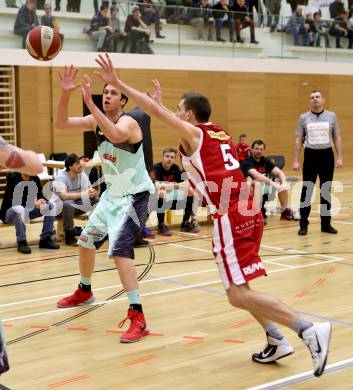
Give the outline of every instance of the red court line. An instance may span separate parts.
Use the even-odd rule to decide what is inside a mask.
[[[233,324],[231,327],[232,328],[239,328],[247,325],[256,321],[252,319],[246,319],[248,320],[244,320],[238,323]]]
[[[226,339],[225,338],[224,342],[235,343],[245,343],[245,341],[241,340]]]
[[[308,291],[310,290],[305,289],[300,291],[294,296],[300,298],[301,298],[310,292]]]
[[[158,358],[158,356],[151,354],[152,355],[148,355],[139,359],[138,359],[124,363],[125,366],[130,366],[145,362],[150,360]]]
[[[55,383],[49,384],[48,385],[49,388],[53,388],[61,386],[75,382],[86,379],[91,378],[87,375],[83,375],[81,376],[72,378],[65,380],[60,381]]]
[[[320,285],[325,282],[326,279],[324,278],[320,278],[314,282],[314,285]]]
[[[118,333],[120,334],[125,332],[122,330],[121,330],[108,329],[104,331],[107,333]]]
[[[67,328],[64,330],[75,331],[86,331],[89,329],[85,328],[81,328],[77,327],[79,328],[69,327],[71,328]]]
[[[6,275],[4,274],[14,273],[22,270],[29,269],[37,267],[44,265],[45,265],[49,262],[43,262],[38,264],[34,264],[18,267],[17,268],[2,272],[0,272],[0,275]]]
[[[197,340],[203,340],[204,338],[203,337],[189,336],[183,336],[183,338]]]
[[[332,273],[336,271],[336,267],[332,267],[326,272],[328,273]]]
[[[8,328],[12,327],[14,325],[11,324],[3,323],[3,327]]]
[[[31,326],[30,327],[30,328],[41,329],[49,329],[49,326],[34,325],[33,325]]]
[[[204,342],[204,340],[196,340],[189,342],[185,344],[184,345],[184,346],[189,347],[194,345],[199,344]]]

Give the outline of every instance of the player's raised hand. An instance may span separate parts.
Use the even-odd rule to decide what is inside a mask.
[[[86,74],[85,74],[81,83],[82,89],[81,87],[83,98],[86,104],[90,103],[92,100],[92,89],[91,84],[92,86],[92,81],[88,75]]]
[[[105,55],[99,54],[97,58],[95,60],[100,66],[104,72],[100,72],[96,71],[93,73],[98,76],[101,80],[107,84],[109,84],[114,85],[119,79],[117,75],[113,66],[113,64],[110,57],[106,52]]]
[[[161,105],[162,103],[162,93],[160,84],[158,80],[156,79],[152,79],[153,87],[154,85],[154,90],[152,94],[148,93],[148,97],[149,95],[157,104]]]
[[[64,73],[62,74],[58,72],[60,80],[60,85],[62,92],[66,92],[70,93],[77,89],[80,85],[75,82],[75,78],[77,74],[78,70],[73,67],[73,64],[69,67],[65,66]]]

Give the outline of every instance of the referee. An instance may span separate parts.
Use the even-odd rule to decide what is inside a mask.
[[[300,228],[298,232],[299,235],[306,235],[308,230],[308,219],[311,209],[311,199],[317,176],[319,176],[320,182],[320,205],[321,231],[326,233],[337,234],[337,230],[331,226],[331,217],[330,213],[331,205],[331,196],[330,192],[334,169],[334,157],[332,146],[334,144],[337,154],[336,167],[341,168],[343,164],[342,155],[342,148],[340,130],[337,119],[336,113],[324,109],[325,100],[321,91],[313,91],[310,95],[310,111],[301,114],[298,121],[296,131],[296,137],[293,168],[296,172],[300,170],[299,158],[303,143],[304,145],[303,184],[300,203]]]

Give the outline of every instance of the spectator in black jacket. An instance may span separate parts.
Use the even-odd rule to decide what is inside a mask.
[[[34,8],[34,0],[26,0],[26,3],[19,10],[15,20],[14,29],[15,34],[22,36],[22,48],[26,48],[26,38],[28,34],[35,26],[39,25],[38,18],[36,12]]]
[[[133,53],[139,52],[137,47],[139,41],[144,41],[148,45],[150,38],[150,31],[147,26],[143,21],[140,9],[138,6],[134,6],[130,15],[127,17],[125,25],[125,31],[128,35],[130,42],[130,52]]]
[[[240,32],[242,28],[250,27],[251,43],[256,44],[260,43],[255,39],[255,27],[254,23],[249,14],[247,8],[245,4],[245,0],[236,0],[232,8],[235,25],[236,34],[236,38],[237,42],[241,43],[245,42],[241,38]]]
[[[211,41],[213,40],[213,32],[215,28],[215,18],[213,17],[212,10],[209,4],[209,0],[201,0],[201,2],[196,3],[195,8],[192,9],[192,19],[190,20],[190,24],[197,29],[198,40],[205,40],[204,33],[204,27],[207,27],[208,33],[207,39]]]
[[[195,219],[190,219],[192,216],[193,201],[194,192],[189,183],[185,178],[186,174],[182,174],[182,172],[175,162],[177,150],[169,147],[163,150],[163,157],[162,161],[154,165],[155,175],[156,180],[155,183],[159,198],[158,203],[157,217],[158,219],[158,234],[170,237],[171,233],[168,227],[165,223],[165,212],[169,209],[184,209],[184,214],[180,229],[181,231],[195,233],[199,231],[200,229]]]
[[[221,0],[216,4],[214,5],[213,10],[214,10],[213,14],[215,19],[216,29],[216,40],[222,42],[226,42],[221,36],[221,30],[224,26],[229,28],[230,41],[235,43],[234,36],[234,21],[229,8],[228,0]]]
[[[330,35],[335,36],[336,38],[336,48],[343,48],[340,44],[340,37],[344,37],[348,38],[348,49],[353,49],[353,31],[352,26],[348,20],[348,11],[344,10],[340,12],[340,16],[336,17],[333,22],[330,31]]]
[[[32,176],[22,173],[13,172],[8,174],[4,196],[0,211],[0,219],[5,223],[11,224],[15,225],[17,242],[17,250],[22,253],[27,254],[32,252],[26,241],[26,227],[25,223],[29,220],[35,219],[44,215],[43,227],[39,243],[39,248],[54,249],[59,249],[60,246],[52,240],[55,215],[55,211],[54,204],[45,200],[43,196],[41,184],[38,176]]]

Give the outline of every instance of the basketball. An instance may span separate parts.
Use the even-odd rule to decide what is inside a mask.
[[[26,40],[26,48],[29,54],[34,58],[41,61],[48,61],[56,57],[61,49],[61,40],[58,32],[49,27],[45,26],[38,26],[31,30],[28,34]]]

